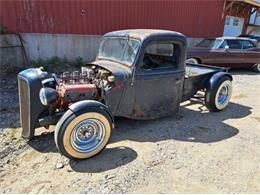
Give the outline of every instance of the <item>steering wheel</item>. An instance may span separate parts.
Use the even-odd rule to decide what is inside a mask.
[[[148,64],[144,64],[145,68],[157,68],[159,66],[159,62],[154,59],[153,59],[149,54],[145,56],[150,60],[148,61],[152,62]]]

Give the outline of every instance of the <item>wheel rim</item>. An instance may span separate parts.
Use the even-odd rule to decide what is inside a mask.
[[[71,136],[70,143],[71,141],[71,146],[77,151],[81,153],[86,153],[90,152],[94,150],[100,146],[104,139],[105,133],[105,128],[103,124],[103,123],[96,119],[86,119],[81,122],[77,125],[75,127],[72,131]]]
[[[224,82],[220,85],[220,86],[216,94],[215,102],[216,106],[219,110],[224,109],[227,105],[230,99],[232,92],[232,85],[230,81],[228,80]]]

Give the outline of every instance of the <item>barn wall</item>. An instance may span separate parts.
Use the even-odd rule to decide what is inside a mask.
[[[56,1],[47,0],[43,1],[23,0],[0,1],[1,16],[0,21],[2,25],[12,32],[51,33],[66,34],[77,34],[100,35],[112,30],[138,28],[154,28],[174,30],[181,32],[190,37],[204,37],[221,36],[223,33],[224,20],[221,16],[224,2],[224,0],[213,0],[209,1],[203,0],[149,0],[113,0],[109,1],[105,0],[96,0],[74,1],[68,0]]]
[[[49,59],[54,56],[58,56],[61,60],[71,61],[75,60],[75,57],[79,56],[83,57],[84,61],[87,62],[94,60],[96,55],[98,51],[99,45],[102,36],[95,35],[91,35],[59,34],[33,33],[22,33],[22,36],[25,43],[25,47],[27,48],[27,52],[29,55],[31,60],[36,60],[39,58],[45,59]]]

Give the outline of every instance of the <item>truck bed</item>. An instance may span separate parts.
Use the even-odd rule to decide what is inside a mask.
[[[217,67],[208,65],[198,64],[191,64],[187,63],[186,66],[186,75],[185,73],[186,78],[202,75],[208,74],[214,72],[224,71],[228,70],[225,68]]]
[[[182,100],[185,101],[189,99],[196,94],[197,91],[206,88],[208,81],[212,75],[218,72],[225,72],[229,69],[224,68],[207,65],[199,64],[193,64],[187,63],[186,65],[186,69],[183,92],[182,96]]]

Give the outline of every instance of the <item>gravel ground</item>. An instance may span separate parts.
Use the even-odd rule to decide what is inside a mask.
[[[182,104],[180,111],[176,116],[169,117],[152,121],[137,121],[119,118],[115,120],[118,127],[114,130],[110,143],[104,151],[92,159],[77,161],[67,159],[59,154],[55,146],[53,138],[53,128],[47,131],[43,129],[37,130],[37,137],[28,143],[20,137],[19,109],[18,104],[16,76],[8,75],[1,75],[0,120],[0,193],[260,193],[260,104],[259,100],[260,94],[260,75],[248,71],[233,71],[234,81],[233,95],[229,107],[224,111],[217,113],[209,113],[203,104],[196,100],[188,101]]]

